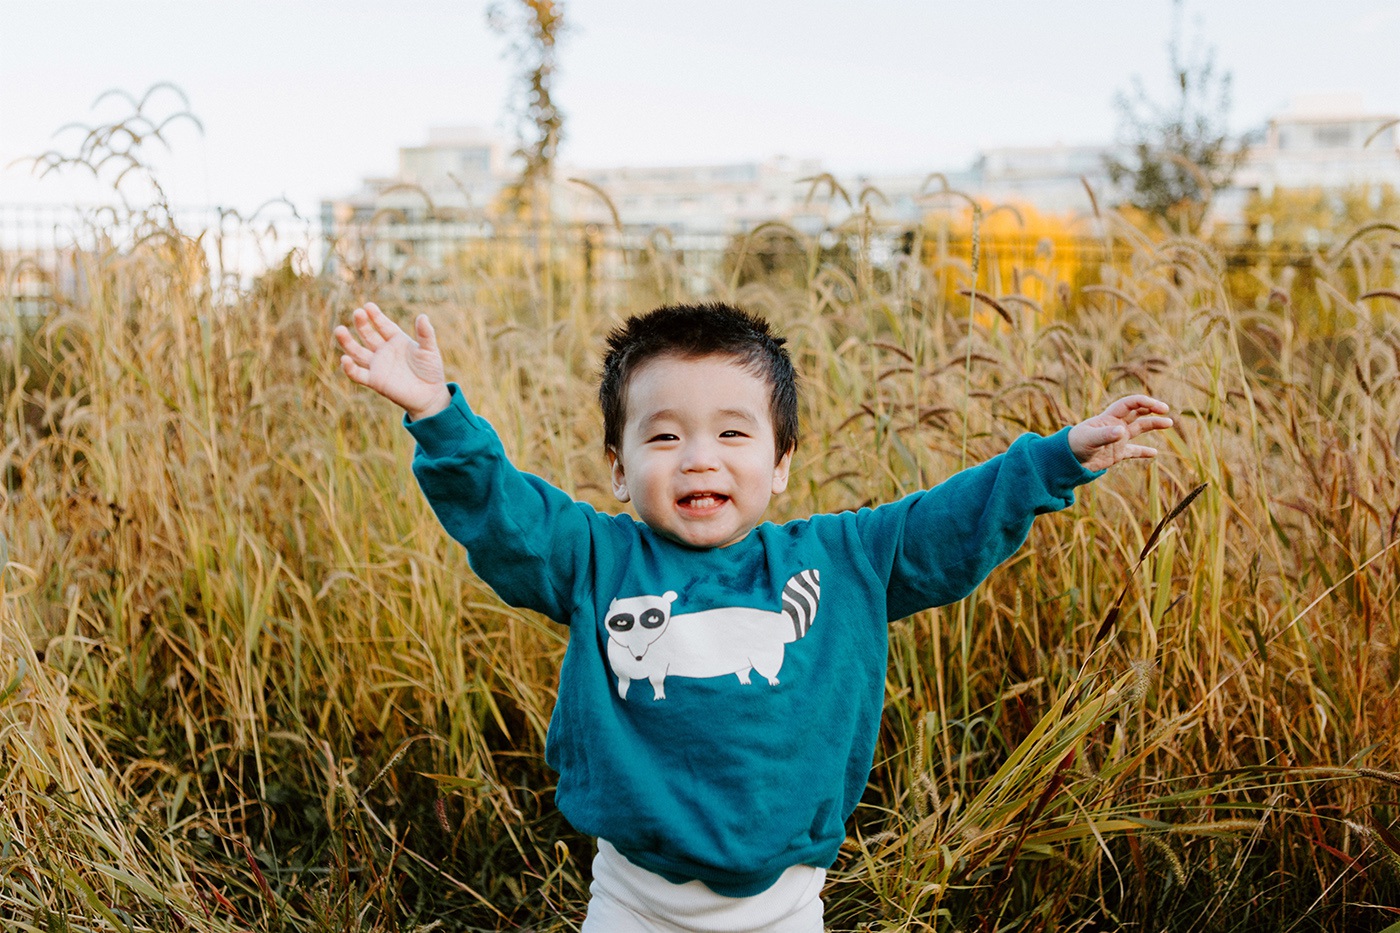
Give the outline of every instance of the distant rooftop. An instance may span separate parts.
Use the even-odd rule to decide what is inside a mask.
[[[474,125],[461,125],[457,126],[431,127],[428,132],[427,147],[450,147],[491,145],[499,142],[498,136],[485,128]]]
[[[1298,95],[1291,99],[1287,109],[1276,117],[1281,120],[1314,119],[1340,120],[1375,116],[1374,112],[1366,111],[1362,94],[1346,93],[1319,93]]]

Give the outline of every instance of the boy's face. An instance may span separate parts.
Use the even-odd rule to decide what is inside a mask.
[[[695,547],[723,547],[742,539],[761,521],[772,496],[786,489],[791,452],[777,459],[768,382],[725,355],[690,358],[668,355],[649,360],[632,373],[626,389],[626,415],[620,451],[609,451],[614,493],[621,502],[632,502],[641,521],[668,538]]]

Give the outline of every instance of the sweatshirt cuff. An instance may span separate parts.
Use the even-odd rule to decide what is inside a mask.
[[[1071,428],[1067,426],[1054,434],[1044,438],[1032,447],[1031,455],[1042,476],[1048,490],[1057,495],[1069,495],[1075,487],[1086,484],[1102,476],[1107,470],[1092,471],[1085,468],[1074,454],[1068,440]]]
[[[458,384],[453,382],[447,384],[451,399],[449,405],[437,414],[414,421],[404,412],[402,423],[426,455],[434,458],[450,453],[458,448],[465,437],[479,430],[479,418],[470,409]]]

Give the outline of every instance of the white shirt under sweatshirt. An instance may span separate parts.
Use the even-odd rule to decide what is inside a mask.
[[[823,933],[823,906],[820,896],[827,871],[808,865],[796,865],[784,871],[776,883],[759,894],[746,897],[728,897],[716,893],[698,880],[677,885],[628,861],[608,842],[600,838],[593,868],[590,903],[581,933],[782,933]]]

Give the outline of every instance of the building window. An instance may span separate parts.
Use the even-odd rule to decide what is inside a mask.
[[[1351,128],[1346,126],[1334,127],[1318,127],[1313,134],[1316,145],[1320,148],[1344,148],[1350,146],[1352,138]]]

